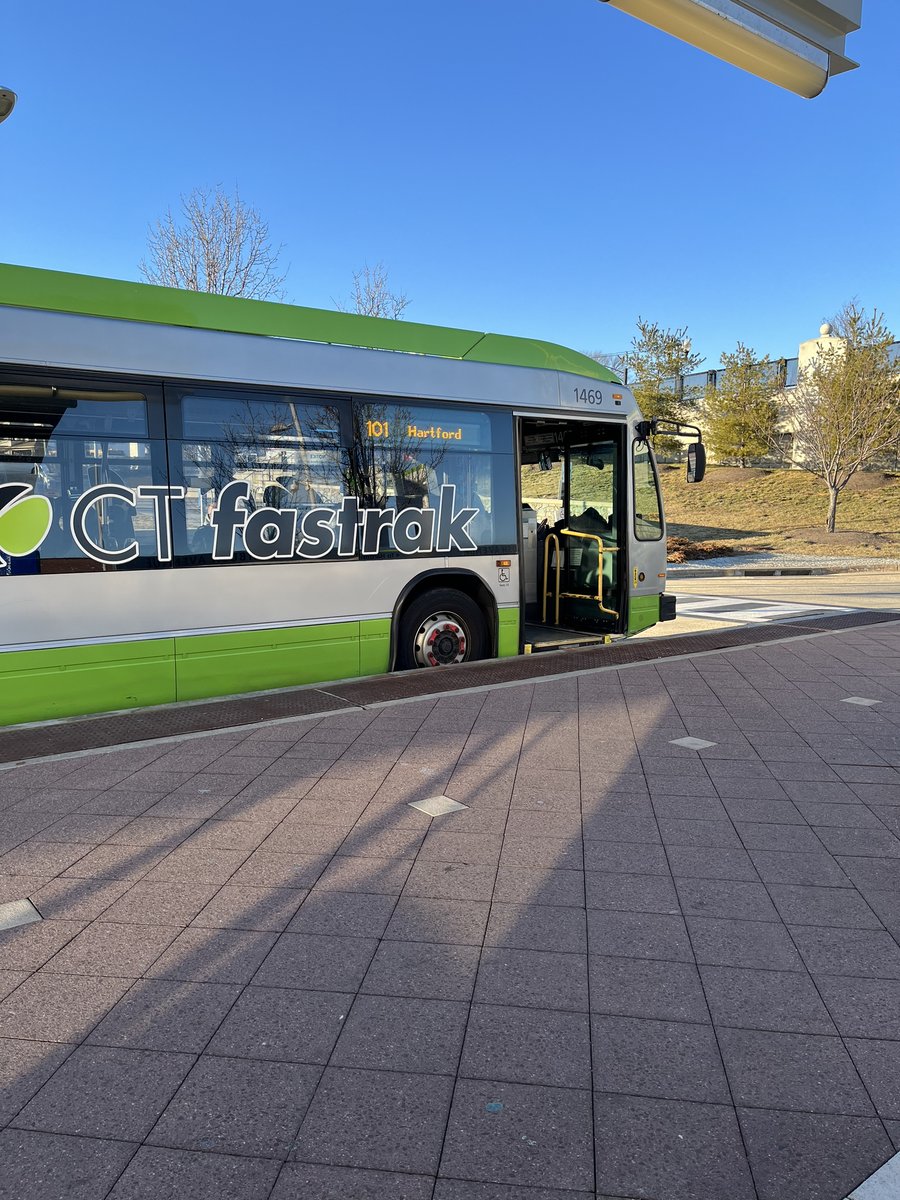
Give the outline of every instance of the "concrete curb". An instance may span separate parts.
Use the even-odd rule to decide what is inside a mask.
[[[712,568],[692,567],[681,569],[679,564],[673,564],[667,567],[667,579],[671,581],[679,579],[704,578],[708,579],[746,576],[757,577],[802,576],[840,574],[871,574],[900,573],[900,561],[886,561],[883,567],[755,567]]]

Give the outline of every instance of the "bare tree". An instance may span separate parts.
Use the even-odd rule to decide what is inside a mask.
[[[855,473],[897,446],[900,435],[900,379],[889,351],[894,338],[877,309],[870,315],[853,303],[847,305],[833,322],[837,336],[823,345],[801,375],[791,403],[796,465],[824,481],[830,494],[826,530],[834,533],[839,496]]]
[[[362,270],[353,273],[353,292],[350,299],[349,305],[339,301],[335,302],[338,309],[343,312],[350,311],[362,315],[393,319],[402,319],[402,315],[410,302],[405,294],[392,292],[388,285],[388,271],[381,261],[370,268],[366,263]]]
[[[628,362],[628,358],[626,352],[606,352],[596,351],[589,354],[590,358],[611,370],[615,373],[624,381]]]
[[[283,299],[285,274],[279,274],[277,268],[282,246],[273,247],[269,238],[269,226],[257,210],[243,202],[236,188],[232,197],[219,185],[213,190],[197,188],[182,198],[178,216],[168,210],[165,217],[149,227],[148,256],[139,263],[140,272],[150,283],[182,289],[259,299]]]

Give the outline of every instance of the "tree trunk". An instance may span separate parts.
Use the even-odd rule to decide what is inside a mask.
[[[829,484],[829,508],[826,526],[827,533],[835,533],[836,512],[839,494],[838,489]]]

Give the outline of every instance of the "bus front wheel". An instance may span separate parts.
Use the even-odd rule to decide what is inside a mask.
[[[486,641],[485,621],[481,610],[474,600],[463,592],[448,588],[428,592],[412,601],[401,617],[397,665],[399,669],[446,666],[483,658]]]

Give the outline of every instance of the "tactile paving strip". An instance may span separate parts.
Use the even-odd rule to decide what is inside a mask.
[[[315,688],[299,688],[287,691],[183,705],[175,705],[117,714],[99,714],[84,718],[0,731],[0,763],[187,734],[209,732],[234,726],[251,725],[281,718],[312,715],[349,708],[349,702]]]
[[[335,685],[328,691],[357,705],[409,698],[499,683],[524,681],[567,672],[625,665],[732,647],[752,645],[794,637],[900,619],[900,613],[862,610],[858,613],[793,623],[758,625],[746,628],[714,630],[709,632],[638,641],[627,640],[611,645],[541,653],[509,659],[461,665],[450,671],[417,671]]]
[[[348,708],[438,694],[501,683],[521,682],[564,673],[654,661],[684,655],[758,644],[900,620],[900,612],[861,610],[855,613],[663,638],[620,642],[612,645],[557,651],[457,666],[450,670],[409,672],[331,685],[326,689],[306,687],[266,694],[163,707],[118,714],[96,716],[0,731],[0,764],[154,739],[262,723],[271,720],[328,713]]]
[[[880,623],[887,621],[900,619],[900,613],[891,611],[860,610],[854,613],[839,614],[832,616],[819,616],[803,622],[797,628],[811,626],[822,631],[837,630]]]

